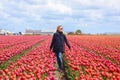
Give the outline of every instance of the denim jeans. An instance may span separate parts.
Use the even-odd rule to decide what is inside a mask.
[[[63,58],[62,57],[63,53],[61,52],[60,52],[56,54],[57,58],[57,62],[60,70],[64,69],[63,68]]]

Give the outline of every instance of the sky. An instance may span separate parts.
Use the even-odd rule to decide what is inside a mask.
[[[60,25],[62,25],[64,29],[64,31],[68,32],[71,31],[75,31],[78,29],[82,30],[83,33],[120,33],[120,0],[0,0],[0,29],[6,29],[12,32],[25,32],[25,29],[29,29],[47,31],[55,31],[57,26]]]

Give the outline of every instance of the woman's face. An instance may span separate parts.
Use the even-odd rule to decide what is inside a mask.
[[[63,32],[63,27],[59,27],[58,30],[59,32]]]

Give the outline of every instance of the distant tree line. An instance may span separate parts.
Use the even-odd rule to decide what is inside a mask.
[[[83,32],[79,29],[74,32],[69,32],[68,35],[81,35],[82,33]]]

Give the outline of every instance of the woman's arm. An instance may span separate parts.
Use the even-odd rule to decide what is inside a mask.
[[[64,34],[64,38],[65,42],[69,49],[71,49],[71,47],[65,35]]]
[[[53,48],[55,39],[55,33],[54,33],[51,44],[50,49],[51,50]]]

